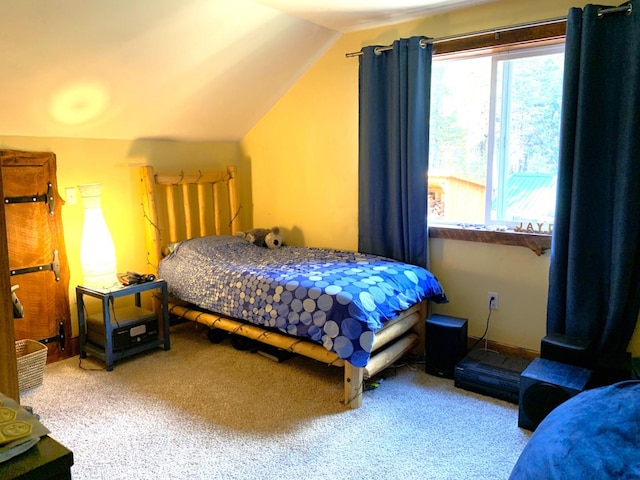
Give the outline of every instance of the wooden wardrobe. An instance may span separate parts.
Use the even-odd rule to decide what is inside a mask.
[[[0,235],[0,291],[4,292],[0,297],[0,393],[19,402],[19,395],[15,343],[13,312],[10,290],[11,286],[9,270],[9,262],[6,235]],[[0,228],[6,232],[5,212],[4,208],[0,208]],[[2,181],[0,175],[0,197],[3,197]]]
[[[15,340],[27,338],[45,343],[48,348],[47,362],[55,361],[72,356],[69,293],[69,270],[65,246],[61,214],[63,201],[58,192],[56,177],[56,155],[49,152],[26,152],[10,150],[0,150],[7,245],[11,286],[19,285],[15,292],[24,310],[24,317],[14,319]]]

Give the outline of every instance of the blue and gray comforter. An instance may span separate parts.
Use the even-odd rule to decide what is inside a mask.
[[[510,475],[510,480],[563,480],[584,479],[595,480],[640,479],[640,380],[630,380],[582,392],[556,407],[538,426],[523,451]]]
[[[235,236],[214,236],[188,240],[178,244],[173,252],[161,261],[158,275],[167,281],[170,295],[212,312],[263,326],[277,329],[285,333],[314,340],[357,367],[365,366],[369,360],[375,333],[384,323],[412,305],[424,299],[442,303],[447,301],[442,287],[433,274],[423,268],[372,255],[336,250],[287,246],[272,250],[255,246]]]

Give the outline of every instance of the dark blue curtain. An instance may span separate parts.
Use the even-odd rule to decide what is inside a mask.
[[[547,331],[591,341],[595,348],[596,358],[624,355],[637,321],[640,301],[640,6],[631,1],[633,9],[630,15],[625,11],[599,15],[600,6],[588,5],[583,9],[571,9],[568,16],[561,130],[561,142],[556,213],[552,246],[547,321]]]
[[[427,178],[432,44],[421,44],[422,36],[394,41],[392,50],[376,53],[376,47],[365,47],[360,58],[359,72],[359,251],[380,255],[424,267],[428,265],[427,202]]]

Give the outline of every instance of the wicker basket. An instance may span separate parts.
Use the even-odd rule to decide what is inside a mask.
[[[28,389],[41,385],[43,381],[44,372],[47,356],[47,347],[43,344],[33,340],[25,339],[16,341],[16,347],[17,365],[19,389],[20,393]]]

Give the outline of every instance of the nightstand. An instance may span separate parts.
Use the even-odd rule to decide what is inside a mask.
[[[166,281],[159,280],[126,286],[119,286],[109,289],[95,289],[82,286],[76,287],[80,350],[80,358],[85,358],[88,352],[106,362],[106,369],[111,372],[115,361],[161,346],[166,350],[170,350],[168,303],[168,293]],[[141,292],[158,290],[161,302],[160,315],[141,307]],[[85,315],[84,296],[89,296],[101,300],[102,308],[100,313]],[[115,307],[115,298],[135,295],[135,306]]]
[[[8,480],[19,479],[23,480],[36,479],[72,480],[71,469],[73,462],[73,453],[55,440],[48,436],[44,436],[31,448],[25,452],[0,464],[0,478]]]

